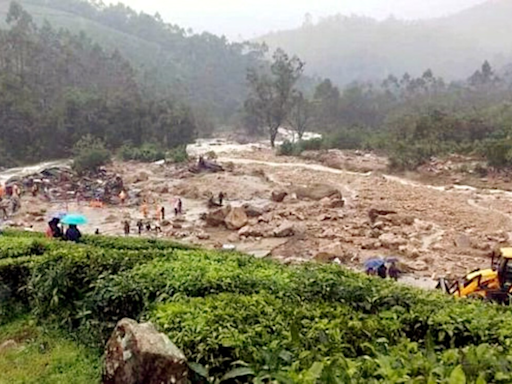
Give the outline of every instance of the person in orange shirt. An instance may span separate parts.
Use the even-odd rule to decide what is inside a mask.
[[[147,218],[148,216],[148,206],[146,202],[147,201],[144,201],[141,207],[141,211],[144,218]]]
[[[5,195],[5,189],[3,185],[1,183],[0,186],[0,198],[3,198]]]

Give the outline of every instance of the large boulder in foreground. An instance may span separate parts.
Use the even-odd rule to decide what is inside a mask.
[[[308,199],[316,201],[321,201],[322,199],[329,198],[333,200],[342,200],[342,196],[341,192],[337,188],[327,184],[313,184],[308,187],[299,187],[295,188],[293,192],[295,193],[298,199]]]
[[[151,323],[140,324],[130,319],[122,319],[117,325],[106,347],[105,366],[102,383],[107,384],[183,384],[187,383],[188,368],[186,359],[183,353],[170,341],[168,337],[158,332]]]

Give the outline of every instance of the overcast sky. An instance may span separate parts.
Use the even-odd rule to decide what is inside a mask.
[[[306,13],[310,13],[316,21],[320,17],[339,13],[347,15],[355,14],[370,16],[380,19],[393,15],[398,18],[413,19],[437,17],[457,12],[461,10],[486,1],[487,0],[120,0],[138,11],[142,11],[153,14],[158,11],[164,20],[198,32],[207,31],[220,35],[224,35],[233,40],[237,40],[251,38],[273,30],[288,29],[301,25]]]

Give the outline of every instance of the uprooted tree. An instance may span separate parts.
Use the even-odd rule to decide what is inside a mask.
[[[283,50],[279,49],[273,54],[273,62],[270,67],[270,72],[252,68],[248,70],[247,79],[249,84],[250,92],[245,104],[246,113],[258,119],[259,123],[267,128],[269,132],[271,145],[275,147],[275,142],[279,127],[285,122],[291,111],[294,103],[293,96],[295,93],[295,85],[300,78],[303,72],[304,64],[298,57],[294,56],[290,58]]]

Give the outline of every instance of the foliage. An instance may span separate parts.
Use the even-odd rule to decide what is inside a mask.
[[[36,319],[28,316],[23,316],[5,325],[0,325],[0,344],[7,340],[14,340],[21,346],[1,353],[0,366],[0,384],[18,383],[39,384],[66,383],[87,384],[99,382],[101,371],[101,359],[93,352],[66,338],[62,333],[51,328],[43,328],[36,325]]]
[[[92,41],[83,33],[75,35],[66,30],[56,30],[47,22],[37,25],[31,16],[17,2],[10,4],[7,21],[7,29],[0,29],[0,131],[0,158],[13,163],[35,161],[50,158],[68,157],[81,139],[90,136],[103,142],[107,148],[116,150],[129,140],[137,148],[146,143],[155,143],[166,150],[192,141],[196,131],[196,119],[191,109],[184,105],[185,100],[145,88],[140,82],[134,68],[117,50],[107,51]],[[94,155],[101,157],[105,154],[102,149]],[[94,164],[100,160],[89,158]],[[79,2],[87,7],[89,3]]]
[[[144,98],[138,101],[144,102],[148,95],[158,95],[159,99],[175,99],[184,101],[193,108],[198,115],[203,116],[205,123],[198,126],[203,136],[211,131],[211,122],[224,123],[239,109],[247,91],[245,80],[246,69],[260,64],[264,59],[265,48],[253,42],[230,42],[224,37],[206,33],[195,33],[189,29],[165,22],[160,16],[137,11],[121,3],[109,4],[93,1],[71,0],[23,0],[23,5],[32,13],[39,27],[47,19],[57,30],[61,29],[75,31],[78,24],[83,32],[108,51],[117,52],[128,60],[135,71],[135,79],[144,92]],[[150,121],[154,122],[159,117],[155,113],[156,119],[124,120],[142,128]],[[131,104],[126,106],[126,112],[134,115],[141,104]],[[119,104],[118,108],[124,109],[123,104]],[[135,145],[141,144],[132,139]]]
[[[315,265],[287,266],[238,254],[188,249],[164,241],[95,237],[85,237],[84,244],[70,244],[67,249],[51,249],[52,242],[47,242],[44,254],[0,260],[2,266],[23,266],[25,270],[24,292],[33,314],[40,320],[55,320],[82,340],[96,346],[101,346],[116,322],[123,317],[151,320],[185,351],[194,372],[193,383],[243,382],[335,383],[340,382],[367,383],[379,382],[480,383],[506,383],[512,381],[512,316],[507,308],[475,301],[456,300],[433,292],[425,292],[350,272],[333,265]],[[5,241],[13,240],[30,253],[30,242],[42,241],[30,234],[25,240],[19,233],[7,232]]]
[[[299,102],[293,99],[296,92],[294,88],[301,76],[304,68],[304,63],[297,57],[290,58],[283,50],[279,49],[275,51],[269,73],[261,69],[259,71],[254,68],[250,68],[247,73],[247,78],[249,85],[250,92],[245,104],[246,112],[257,120],[259,124],[268,129],[271,146],[275,147],[275,140],[279,129],[286,120],[290,114],[293,106]]]
[[[189,159],[186,146],[180,146],[173,149],[167,153],[166,159],[173,163],[184,163],[188,161]]]
[[[291,156],[295,154],[296,154],[296,149],[297,149],[295,144],[288,140],[286,140],[280,145],[279,149],[278,154],[282,156]]]
[[[132,160],[143,162],[154,162],[165,158],[165,152],[156,145],[150,143],[146,143],[139,147],[134,147],[130,145],[124,145],[119,149],[118,154],[121,159],[125,161]]]
[[[79,173],[92,172],[97,172],[99,168],[111,162],[111,154],[106,148],[103,142],[89,135],[86,136],[76,143],[74,150],[75,155],[73,161],[73,169]]]

